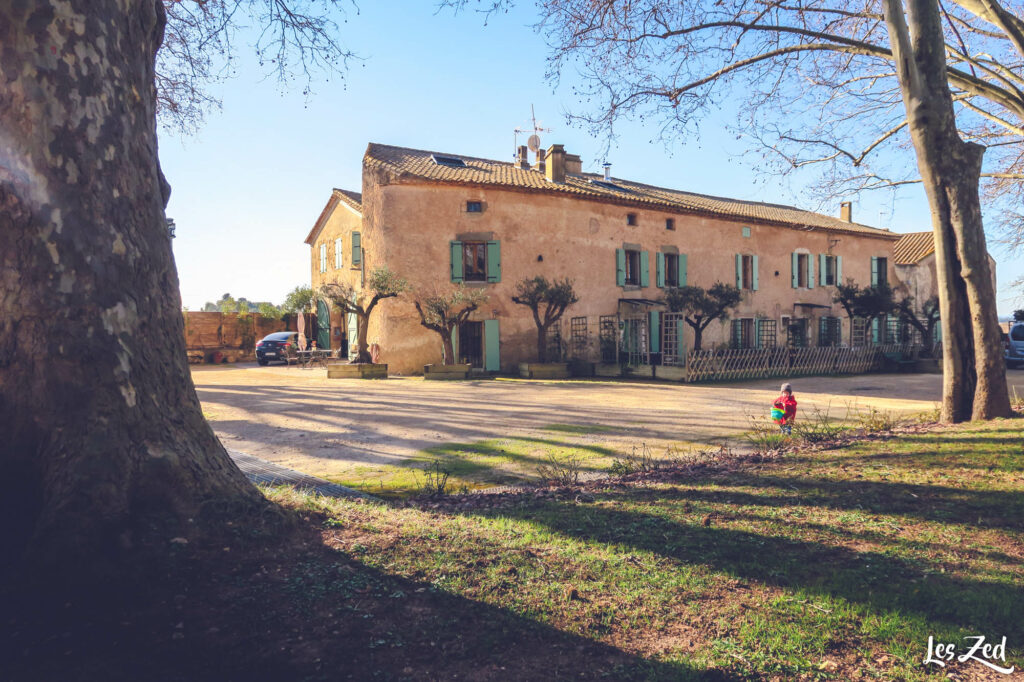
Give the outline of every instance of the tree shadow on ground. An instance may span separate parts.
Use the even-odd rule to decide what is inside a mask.
[[[69,591],[49,582],[7,583],[0,596],[5,628],[0,640],[6,680],[119,681],[291,680],[582,679],[740,680],[729,673],[644,659],[604,644],[565,632],[506,610],[441,591],[430,584],[383,573],[323,543],[318,526],[324,519],[313,515],[273,534],[253,534],[249,528],[209,543],[196,542],[146,554],[120,580]]]
[[[930,572],[922,564],[890,555],[887,551],[856,551],[849,548],[722,527],[710,520],[708,527],[701,524],[702,511],[683,522],[655,514],[571,503],[466,511],[477,516],[520,518],[576,540],[635,548],[687,564],[708,566],[712,570],[778,587],[838,597],[880,614],[899,612],[970,631],[1005,633],[1011,641],[1024,639],[1024,624],[1019,617],[1024,610],[1024,588],[1021,583],[1003,584]],[[662,490],[652,491],[663,514],[663,504],[676,504],[682,513],[687,500],[694,502],[727,497],[735,506],[759,503],[754,496],[737,496],[736,492],[704,494],[699,491],[679,490],[665,502]],[[597,494],[597,500],[625,501],[620,493]]]

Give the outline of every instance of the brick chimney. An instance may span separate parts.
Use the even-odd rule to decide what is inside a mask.
[[[548,181],[560,184],[564,184],[566,171],[566,156],[563,145],[559,144],[553,144],[548,148],[546,156],[546,166],[545,175]]]
[[[841,202],[840,207],[840,220],[847,222],[852,223],[852,203],[847,201],[848,202]]]
[[[546,168],[545,159],[545,150],[540,148],[537,152],[536,163],[533,167],[534,169],[544,173]]]
[[[566,154],[565,159],[565,168],[567,174],[574,174],[578,175],[582,173],[582,162],[580,156],[575,154]]]
[[[517,154],[516,165],[522,169],[530,169],[530,163],[528,157],[529,150],[527,146],[523,145],[518,147]]]

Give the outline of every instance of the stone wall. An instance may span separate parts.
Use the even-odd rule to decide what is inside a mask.
[[[285,320],[274,317],[265,317],[257,312],[243,316],[233,313],[186,311],[184,315],[186,348],[191,359],[198,361],[210,361],[214,353],[220,352],[224,359],[231,361],[254,360],[253,350],[256,342],[271,333],[296,328],[296,315],[287,315]]]

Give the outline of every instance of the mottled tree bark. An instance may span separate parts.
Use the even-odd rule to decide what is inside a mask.
[[[6,481],[0,519],[7,561],[78,570],[112,561],[133,541],[132,531],[159,522],[178,534],[189,534],[205,503],[213,500],[250,505],[263,499],[231,461],[203,418],[186,361],[179,289],[164,212],[169,190],[158,165],[155,111],[154,56],[162,37],[164,17],[160,0],[25,0],[0,4],[0,427],[0,468]]]
[[[945,44],[938,5],[934,0],[907,0],[908,29],[902,0],[885,0],[884,7],[889,35],[922,181],[929,199],[935,237],[937,274],[943,337],[943,383],[942,420],[953,422],[1011,416],[994,292],[981,215],[979,183],[984,147],[962,140],[957,130],[946,66]]]

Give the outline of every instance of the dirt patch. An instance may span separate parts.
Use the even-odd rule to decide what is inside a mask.
[[[208,420],[227,447],[334,481],[348,480],[362,467],[362,475],[424,455],[425,450],[450,443],[473,443],[501,438],[533,439],[542,448],[587,448],[626,453],[643,443],[655,450],[719,442],[747,430],[750,416],[765,416],[780,382],[764,381],[710,385],[597,381],[556,382],[507,380],[427,382],[419,378],[393,378],[383,381],[327,380],[325,370],[235,365],[193,368],[193,377]],[[869,376],[804,378],[792,381],[803,414],[825,408],[841,418],[850,406],[910,413],[931,410],[939,396],[942,377],[935,375],[873,375]]]

